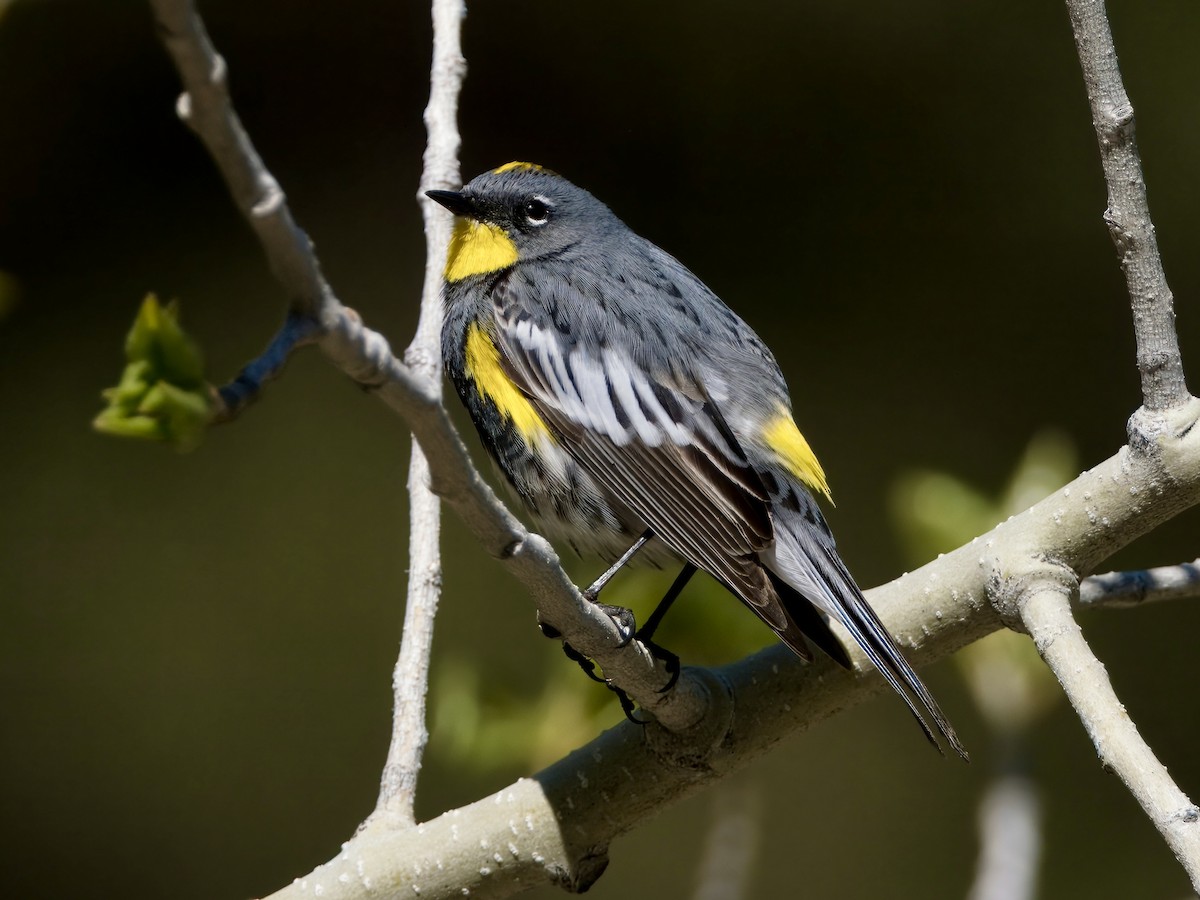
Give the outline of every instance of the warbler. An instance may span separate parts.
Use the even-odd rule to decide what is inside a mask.
[[[839,622],[906,703],[931,742],[938,746],[925,715],[960,756],[967,756],[959,738],[844,566],[814,495],[830,495],[823,469],[794,421],[788,388],[773,355],[756,333],[683,264],[633,231],[591,194],[542,166],[514,161],[478,176],[458,191],[427,191],[428,196],[457,216],[444,270],[442,351],[445,367],[486,448],[543,531],[566,540],[578,553],[593,551],[620,564],[648,542],[660,558],[676,558],[686,565],[673,595],[697,567],[711,575],[762,619],[792,651],[807,661],[813,657],[804,635],[844,667],[851,661],[825,618]]]

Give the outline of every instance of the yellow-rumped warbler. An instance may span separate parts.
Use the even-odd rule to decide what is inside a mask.
[[[966,755],[954,731],[848,573],[812,493],[829,494],[824,472],[793,419],[786,383],[770,351],[753,331],[680,262],[633,232],[596,198],[551,171],[526,163],[510,163],[474,179],[460,191],[428,191],[428,195],[457,216],[445,270],[443,348],[444,364],[486,447],[543,529],[567,540],[577,552],[594,551],[611,560],[650,539],[659,555],[685,562],[678,589],[696,568],[706,571],[746,604],[802,659],[812,659],[805,636],[845,667],[850,660],[824,617],[840,622],[906,703],[936,746],[922,707],[957,753]]]

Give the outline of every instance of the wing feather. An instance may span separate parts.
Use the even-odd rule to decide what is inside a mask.
[[[674,552],[730,585],[774,627],[786,627],[787,619],[757,555],[773,543],[774,532],[765,489],[713,403],[705,397],[702,385],[693,383],[686,392],[651,376],[611,344],[598,354],[578,345],[571,345],[558,331],[523,318],[518,327],[504,328],[504,318],[498,318],[497,342],[504,370],[555,432],[560,442],[592,477],[605,486]]]

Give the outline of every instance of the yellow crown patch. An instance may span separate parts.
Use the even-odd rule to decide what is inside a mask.
[[[519,171],[542,172],[546,171],[543,166],[529,162],[517,161],[512,161],[492,170],[492,174],[503,174],[507,172]]]

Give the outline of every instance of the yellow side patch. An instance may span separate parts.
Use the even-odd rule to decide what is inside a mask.
[[[493,170],[491,174],[501,174],[513,171],[525,171],[540,172],[544,171],[544,167],[540,165],[532,163],[519,161],[513,161],[500,166]]]
[[[455,282],[473,275],[490,273],[506,268],[518,260],[518,252],[514,243],[499,226],[458,217],[450,241],[444,274],[447,281]]]
[[[516,386],[501,367],[497,347],[479,325],[473,324],[468,329],[465,348],[467,374],[473,379],[479,392],[494,403],[501,415],[511,420],[514,426],[525,441],[531,443],[543,439],[554,441],[546,424],[526,397]]]
[[[767,446],[777,454],[781,462],[792,475],[827,498],[832,500],[825,474],[811,447],[801,433],[789,412],[781,406],[778,414],[765,425],[762,434]]]

